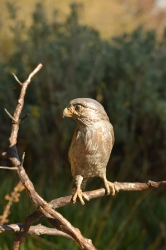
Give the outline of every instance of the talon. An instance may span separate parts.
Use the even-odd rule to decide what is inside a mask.
[[[88,201],[89,201],[89,197],[85,194],[84,194],[80,188],[78,186],[77,189],[72,199],[72,201],[75,205],[77,198],[78,197],[82,205],[86,204],[85,203],[83,199],[83,198]]]
[[[82,205],[86,204],[85,203],[83,199],[83,196],[81,192],[80,194],[79,192],[78,197]]]
[[[119,191],[115,185],[115,184],[106,180],[104,182],[107,193],[108,196],[111,192],[112,196],[113,196],[117,193],[115,192],[119,192]]]

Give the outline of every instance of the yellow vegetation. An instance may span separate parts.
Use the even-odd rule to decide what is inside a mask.
[[[162,0],[121,0],[75,0],[74,2],[83,4],[83,6],[81,18],[81,22],[97,29],[100,31],[103,38],[106,38],[118,35],[123,32],[130,32],[138,26],[142,25],[146,28],[156,28],[159,34],[163,31],[166,19],[166,6],[161,4]],[[64,19],[64,17],[69,11],[69,6],[74,0],[62,0],[60,1],[48,0],[46,1],[41,1],[45,3],[45,8],[48,14],[48,18],[52,18],[52,10],[59,9],[60,13],[60,18]],[[26,21],[26,23],[30,23],[32,13],[35,5],[39,1],[25,0],[21,0],[13,1],[9,1],[15,3],[19,9],[18,16],[21,19]],[[0,33],[1,38],[7,34],[6,27],[9,20],[9,16],[7,11],[6,4],[7,0],[1,0],[0,6],[1,10],[0,22],[1,34]]]

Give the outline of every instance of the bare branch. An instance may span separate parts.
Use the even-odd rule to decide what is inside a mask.
[[[24,103],[24,99],[26,92],[26,90],[33,76],[42,68],[42,64],[39,64],[36,68],[29,76],[27,80],[23,83],[22,83],[20,95],[18,99],[17,105],[13,116],[11,116],[8,112],[8,114],[13,121],[11,133],[11,135],[9,139],[10,146],[9,146],[10,148],[17,144],[17,139],[19,127],[18,121],[20,121],[20,115],[22,111]],[[16,78],[18,79],[17,76]]]
[[[0,169],[15,170],[17,170],[17,167],[10,167],[4,166],[0,166]]]
[[[54,228],[49,228],[40,224],[36,226],[31,226],[29,231],[28,234],[32,234],[39,235],[45,234],[49,235],[62,236],[73,240],[74,239],[67,234]]]
[[[20,122],[27,118],[27,117],[31,115],[29,114],[26,115],[20,119]]]
[[[15,111],[13,117],[10,115],[13,119],[14,122],[12,123],[11,134],[9,140],[10,145],[8,149],[7,154],[3,154],[12,162],[13,166],[17,168],[17,172],[20,179],[26,189],[28,195],[33,203],[46,217],[50,217],[56,220],[56,228],[65,233],[75,240],[81,249],[89,250],[93,250],[95,249],[91,241],[84,238],[78,229],[74,228],[61,214],[53,210],[50,206],[36,191],[32,183],[26,173],[19,159],[16,146],[18,134],[19,127],[20,115],[22,111],[24,103],[24,99],[26,92],[26,90],[33,76],[41,69],[42,65],[40,63],[34,71],[30,74],[28,78],[22,85],[20,94]],[[13,245],[13,250],[19,249],[21,244],[25,241],[25,238],[29,230],[30,226],[29,221],[27,217],[21,230],[18,234]],[[22,161],[22,163],[24,159],[24,155]]]
[[[12,115],[6,110],[8,109],[4,109],[7,114],[12,120],[13,122],[17,122],[16,121]]]
[[[36,225],[29,228],[28,235],[40,235],[44,234],[58,236],[62,236],[73,240],[73,238],[63,232],[58,230],[54,228],[49,228],[40,224]],[[0,226],[0,233],[15,233],[20,232],[21,228],[22,230],[23,224],[21,223],[15,223],[17,224],[1,225]]]
[[[29,76],[27,80],[29,82],[30,82],[32,77],[41,69],[43,65],[41,64],[39,64],[36,68]]]
[[[17,172],[21,181],[25,187],[28,194],[31,200],[34,204],[41,212],[44,216],[48,217],[48,215],[56,220],[56,228],[59,230],[64,232],[72,237],[77,243],[80,247],[81,249],[90,250],[95,250],[94,246],[93,245],[89,240],[87,241],[82,235],[78,229],[73,227],[70,222],[65,219],[61,214],[56,211],[54,211],[48,203],[36,192],[32,182],[31,182],[24,169],[22,165],[18,168]],[[15,241],[16,247],[18,242],[22,243],[25,239],[21,231],[20,233]],[[26,227],[26,222],[24,226]]]
[[[14,73],[12,73],[14,77],[21,87],[23,84],[23,82],[22,84]]]
[[[162,187],[165,188],[166,186],[166,181],[162,181],[158,182],[148,181],[148,183],[138,183],[120,182],[114,182],[116,189],[120,191],[141,191],[150,189],[154,188],[158,188]],[[50,206],[55,209],[71,204],[72,195],[68,195],[70,196],[61,197],[53,200],[49,202]],[[95,190],[91,191],[88,191],[84,192],[87,196],[89,199],[89,200],[101,197],[106,196],[106,190],[103,188]],[[111,195],[110,197],[112,197]],[[79,200],[78,201],[79,203]]]
[[[25,152],[23,152],[21,163],[21,165],[23,165],[25,156]]]
[[[4,225],[0,225],[0,233],[5,232],[3,233],[8,233],[19,232],[22,226],[22,224],[21,223],[17,223],[17,224]]]

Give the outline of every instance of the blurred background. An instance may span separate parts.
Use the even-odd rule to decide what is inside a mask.
[[[71,119],[62,119],[63,110],[71,99],[79,97],[89,97],[97,100],[105,107],[115,132],[115,143],[107,169],[107,176],[110,181],[135,182],[146,182],[150,179],[156,181],[165,180],[166,172],[166,27],[166,0],[160,0],[89,0],[75,1],[65,0],[57,1],[49,0],[40,2],[29,0],[8,1],[1,0],[0,33],[0,146],[1,153],[7,149],[11,126],[11,121],[5,113],[4,108],[13,114],[20,89],[12,90],[17,84],[11,73],[14,72],[22,82],[27,79],[28,75],[39,63],[43,63],[43,68],[33,79],[28,89],[25,100],[25,105],[22,115],[31,114],[28,118],[21,123],[18,141],[18,148],[20,157],[25,150],[25,168],[36,189],[42,197],[48,201],[54,198],[70,194],[72,180],[68,158],[68,150],[76,123]],[[76,227],[78,227],[86,238],[91,238],[98,249],[128,250],[132,249],[141,250],[166,250],[166,206],[164,189],[141,192],[121,192],[114,197],[105,197],[87,202],[84,207],[79,204],[67,206],[58,210]],[[58,250],[79,249],[76,245],[68,239],[50,236],[29,236],[21,249],[54,249]],[[26,215],[33,212],[34,208],[24,190],[21,194],[20,202],[12,205],[8,223],[23,222]],[[1,170],[0,179],[1,186],[0,215],[7,202],[4,198],[6,194],[10,194],[18,182],[17,173]],[[0,234],[0,249],[6,250],[11,248],[14,235]],[[98,179],[91,179],[87,186],[87,191],[103,187],[102,181]],[[1,158],[1,165],[10,165]],[[48,224],[42,219],[43,224]]]

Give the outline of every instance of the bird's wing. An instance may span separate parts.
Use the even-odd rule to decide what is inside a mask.
[[[100,137],[101,135],[101,140],[100,138],[98,152],[101,158],[99,159],[101,159],[101,163],[105,163],[107,165],[114,142],[114,133],[112,125],[108,122],[107,123],[106,121],[105,126],[102,127],[102,133],[100,136],[100,132],[99,135]]]
[[[112,140],[111,138],[112,142],[112,148],[113,146],[115,141],[114,130],[112,124],[110,122],[110,130],[111,136]]]
[[[109,158],[114,142],[114,133],[112,125],[108,122],[107,122],[103,124],[102,123],[96,128],[88,129],[86,133],[85,142],[85,146],[84,144],[85,150],[84,152],[85,154],[94,155],[94,161],[102,162],[106,162],[110,159]]]
[[[71,145],[69,151],[69,159],[71,166],[72,171],[72,175],[74,176],[79,173],[80,174],[84,172],[89,166],[95,164],[93,165],[97,167],[95,168],[102,167],[106,167],[107,163],[109,159],[110,155],[113,145],[114,139],[112,126],[111,124],[107,122],[106,124],[98,124],[98,126],[94,127],[89,127],[81,131],[77,128],[75,131]]]
[[[85,152],[84,137],[83,139],[82,134],[78,128],[79,127],[77,127],[74,133],[72,141],[69,150],[69,154],[68,154],[70,165],[71,163],[71,168],[72,174],[73,176],[78,175],[78,174],[83,175],[84,168],[85,162]]]

